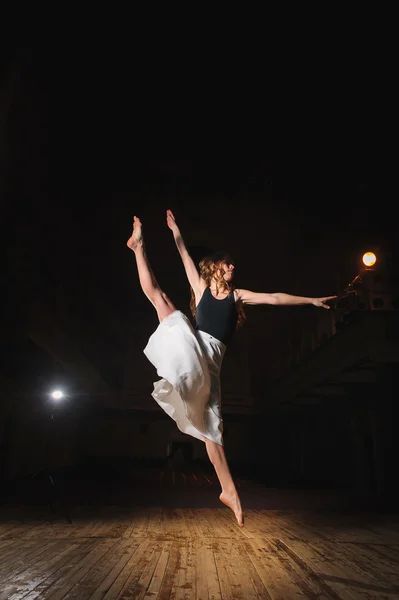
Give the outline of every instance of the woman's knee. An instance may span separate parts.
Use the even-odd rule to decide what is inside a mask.
[[[161,296],[163,300],[171,309],[175,310],[175,308],[172,301],[170,299],[165,292],[162,291],[161,294]]]
[[[156,300],[155,305],[160,323],[164,319],[171,314],[176,311],[176,308],[164,292],[161,291]]]
[[[157,288],[153,295],[153,303],[155,306],[158,311],[166,306],[172,309],[173,305],[173,304],[165,293],[159,288]]]

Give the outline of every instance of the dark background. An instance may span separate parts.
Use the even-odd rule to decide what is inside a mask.
[[[2,241],[7,259],[7,289],[12,310],[39,292],[50,296],[58,285],[75,289],[75,298],[89,321],[93,316],[87,306],[97,298],[123,319],[133,319],[135,302],[143,309],[151,329],[151,308],[140,296],[132,257],[125,246],[134,213],[143,220],[151,261],[165,291],[184,308],[186,283],[171,234],[165,225],[165,209],[172,208],[188,245],[201,250],[225,248],[237,260],[236,285],[258,291],[282,291],[304,295],[338,295],[357,272],[361,253],[369,248],[389,252],[396,250],[395,190],[389,163],[384,165],[380,148],[375,146],[371,125],[365,125],[360,136],[357,118],[345,120],[346,136],[340,139],[341,127],[332,134],[331,116],[320,122],[320,112],[312,104],[303,115],[303,128],[294,129],[287,143],[284,114],[269,114],[266,128],[260,111],[249,111],[250,103],[239,104],[234,98],[219,112],[222,93],[205,106],[190,94],[184,103],[171,73],[168,91],[159,79],[151,85],[137,73],[133,79],[129,74],[129,55],[105,62],[102,56],[47,53],[23,48],[3,56],[4,135],[3,140]],[[16,264],[24,262],[25,271],[16,288]]]
[[[269,293],[278,291],[307,296],[340,295],[358,271],[362,253],[369,249],[393,257],[394,270],[397,256],[396,187],[391,160],[384,162],[382,150],[375,142],[373,125],[348,111],[340,121],[333,103],[295,105],[295,123],[291,113],[272,105],[254,106],[249,91],[241,102],[240,80],[219,89],[203,78],[194,85],[175,68],[172,74],[162,63],[145,73],[128,54],[105,58],[97,53],[74,56],[19,48],[3,54],[1,66],[1,206],[3,274],[1,371],[4,377],[39,395],[54,381],[65,381],[78,392],[78,385],[23,336],[24,328],[38,299],[55,314],[69,314],[70,332],[84,355],[114,390],[123,390],[128,348],[135,344],[141,350],[157,324],[155,312],[140,290],[133,254],[125,247],[134,213],[142,218],[149,258],[162,287],[180,309],[188,313],[188,285],[171,233],[165,224],[165,209],[172,208],[188,246],[197,259],[207,250],[226,249],[236,260],[236,286]],[[247,312],[261,317],[269,349],[276,358],[285,349],[284,314],[271,316],[268,307],[249,307]],[[270,381],[281,375],[270,367],[267,376]]]

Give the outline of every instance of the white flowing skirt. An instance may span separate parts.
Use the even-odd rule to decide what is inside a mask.
[[[161,379],[154,383],[153,397],[165,412],[174,420],[181,431],[203,441],[205,437],[223,446],[223,422],[221,414],[220,370],[226,347],[223,343],[207,333],[195,330],[186,316],[180,311],[175,311],[161,322],[150,338],[144,350],[144,354],[155,367]]]

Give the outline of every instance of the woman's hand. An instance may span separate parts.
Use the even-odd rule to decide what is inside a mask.
[[[335,296],[332,296],[320,298],[314,298],[312,304],[317,307],[322,307],[326,309],[330,309],[331,307],[326,303],[330,300],[337,298],[336,294]]]
[[[169,228],[173,231],[176,231],[178,228],[175,218],[171,210],[167,210],[166,212],[167,218],[167,224]]]

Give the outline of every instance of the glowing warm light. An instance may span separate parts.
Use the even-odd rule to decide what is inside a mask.
[[[363,255],[362,259],[365,266],[369,267],[374,265],[376,261],[376,257],[374,253],[372,252],[367,252]]]
[[[62,398],[63,397],[63,393],[61,391],[57,390],[55,391],[53,391],[51,395],[53,399],[55,399],[57,400]]]

